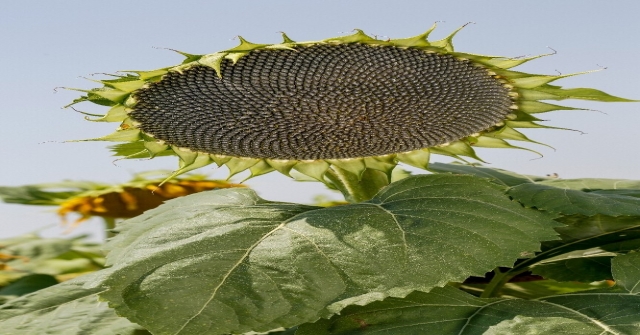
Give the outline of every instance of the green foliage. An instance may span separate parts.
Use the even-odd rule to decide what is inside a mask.
[[[542,184],[534,184],[530,183],[517,186],[510,189],[507,194],[515,199],[527,207],[534,207],[540,210],[567,215],[581,215],[592,216],[598,214],[614,216],[640,216],[640,199],[628,196],[615,194],[604,194],[567,189],[562,189]]]
[[[60,281],[72,278],[87,272],[92,272],[103,268],[104,257],[98,244],[85,241],[86,235],[70,239],[52,238],[43,238],[32,233],[15,238],[0,240],[0,302],[7,301],[19,296],[56,284]]]
[[[77,335],[85,334],[106,335],[140,335],[151,334],[124,318],[118,317],[113,310],[109,308],[105,302],[98,301],[97,294],[102,290],[98,288],[88,289],[82,286],[96,277],[97,273],[80,277],[27,295],[0,306],[0,328],[3,334],[9,335],[28,334]]]
[[[608,279],[612,279],[611,268],[611,260],[612,256],[588,255],[578,255],[574,256],[569,254],[558,260],[542,263],[533,267],[532,273],[548,279],[552,279],[558,281],[575,281],[587,283]]]
[[[392,183],[368,201],[324,208],[263,200],[250,189],[229,189],[204,192],[177,199],[117,225],[116,234],[106,245],[108,267],[101,270],[100,252],[78,240],[48,239],[26,236],[1,242],[0,255],[11,255],[4,263],[25,274],[6,278],[0,293],[12,295],[0,309],[0,329],[9,334],[256,334],[264,331],[282,335],[391,334],[640,334],[640,210],[638,182],[600,179],[564,180],[521,175],[507,171],[476,166],[434,163],[431,175],[410,176]],[[81,269],[98,272],[50,286],[65,279],[62,275]],[[74,268],[69,262],[83,257],[94,262],[93,268]]]
[[[430,163],[428,167],[429,171],[436,173],[451,173],[456,174],[471,175],[483,178],[487,178],[495,183],[508,187],[515,186],[522,184],[545,180],[546,178],[541,177],[521,175],[513,172],[499,169],[488,168],[480,166],[461,164]]]
[[[498,187],[486,181],[466,176],[431,175],[410,177],[392,185],[367,202],[329,208],[320,208],[290,204],[269,202],[258,198],[252,190],[214,192],[178,199],[128,222],[110,243],[108,261],[112,265],[103,284],[110,289],[100,295],[110,301],[119,313],[155,332],[168,334],[183,331],[187,333],[265,331],[280,327],[288,327],[329,315],[350,304],[361,304],[391,296],[402,297],[414,290],[426,291],[451,281],[461,281],[471,275],[481,275],[497,266],[511,266],[519,256],[539,251],[539,241],[555,239],[554,223],[542,214],[524,209],[508,199]],[[171,302],[190,297],[179,306]]]
[[[79,182],[65,181],[67,182],[28,185],[16,187],[0,187],[0,200],[9,203],[36,205],[57,205],[69,198],[90,190],[105,186],[89,182]]]
[[[640,181],[632,180],[601,179],[589,178],[584,178],[582,179],[550,179],[541,181],[540,184],[542,184],[564,189],[578,190],[586,192],[619,191],[628,190],[640,190]]]
[[[379,334],[391,335],[418,334],[463,334],[467,335],[484,334],[563,334],[567,331],[571,334],[593,335],[604,334],[637,334],[640,330],[638,319],[640,312],[640,297],[625,291],[615,289],[550,296],[533,300],[496,298],[490,299],[478,298],[451,287],[433,289],[430,293],[416,292],[403,299],[391,298],[364,306],[351,306],[329,320],[324,320],[301,326],[295,335]]]
[[[640,293],[640,253],[634,252],[616,257],[613,261],[612,271],[617,281],[618,286],[622,287],[632,294],[636,294]]]
[[[20,296],[37,291],[44,288],[58,284],[58,280],[53,276],[45,274],[28,274],[30,275],[23,276],[4,287],[0,288],[0,296],[3,296],[5,300],[7,297],[16,296]]]

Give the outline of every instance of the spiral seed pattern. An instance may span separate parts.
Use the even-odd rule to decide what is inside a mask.
[[[188,148],[194,151],[240,157],[300,160],[335,159],[374,156],[410,151],[450,142],[484,130],[504,120],[513,103],[506,88],[484,68],[446,54],[430,53],[416,49],[353,43],[299,46],[294,50],[256,50],[242,57],[235,65],[227,59],[222,63],[220,79],[212,67],[194,66],[180,73],[171,71],[161,79],[134,94],[137,102],[130,115],[144,132],[175,146]]]

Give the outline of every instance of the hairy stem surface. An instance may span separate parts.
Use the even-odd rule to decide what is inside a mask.
[[[494,271],[494,276],[484,290],[480,296],[481,298],[485,298],[498,297],[499,293],[504,285],[511,277],[508,272],[502,272],[498,267]]]
[[[116,219],[115,218],[103,217],[103,220],[105,224],[105,229],[107,238],[111,238],[111,237],[115,236],[115,235],[112,230],[115,228],[116,222],[115,223]]]
[[[352,203],[356,203],[369,200],[378,193],[381,189],[389,184],[389,177],[381,171],[369,169],[365,169],[360,178],[355,174],[333,165],[326,173],[327,177],[340,192],[342,192],[346,200]]]

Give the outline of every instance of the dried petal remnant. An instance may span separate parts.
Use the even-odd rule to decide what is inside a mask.
[[[236,65],[226,59],[221,66],[221,79],[211,67],[195,66],[180,72],[170,72],[159,81],[134,93],[136,104],[130,114],[141,130],[169,144],[200,152],[240,157],[299,160],[336,159],[376,156],[414,150],[454,141],[484,130],[504,120],[513,102],[508,90],[485,69],[449,55],[414,49],[353,43],[349,44],[320,44],[298,47],[294,50],[256,50],[239,59]]]

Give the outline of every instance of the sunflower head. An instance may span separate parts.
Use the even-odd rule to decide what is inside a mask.
[[[160,176],[170,174],[166,171],[151,171],[136,174],[131,181],[121,184],[104,184],[100,183],[67,181],[58,183],[18,186],[20,187],[0,187],[0,199],[8,203],[54,206],[58,206],[57,212],[65,222],[67,215],[73,213],[81,215],[74,223],[74,226],[93,216],[97,216],[105,218],[131,218],[160,205],[167,200],[204,191],[223,188],[244,187],[247,186],[219,180],[210,180],[204,175],[189,174],[167,180]]]
[[[276,170],[286,175],[293,172],[323,181],[329,169],[340,169],[360,177],[368,170],[382,171],[387,177],[399,162],[426,169],[431,154],[447,155],[460,159],[468,157],[481,161],[472,147],[515,148],[509,140],[533,142],[516,128],[554,128],[537,123],[536,113],[572,108],[547,103],[540,100],[585,99],[599,101],[630,101],[593,89],[564,89],[549,83],[571,75],[540,75],[513,71],[511,68],[539,57],[517,58],[478,55],[454,51],[452,40],[457,31],[442,40],[430,41],[428,37],[433,28],[412,38],[382,40],[371,37],[359,30],[352,35],[311,42],[295,42],[285,35],[280,44],[254,44],[240,38],[240,45],[232,49],[205,55],[182,54],[187,58],[180,65],[149,71],[131,71],[114,79],[101,80],[103,87],[90,90],[71,104],[86,101],[112,107],[108,112],[92,121],[121,122],[115,133],[94,140],[126,142],[112,147],[117,156],[134,158],[176,155],[180,162],[176,175],[214,163],[228,166],[231,175],[248,169],[253,177]]]
[[[97,190],[87,191],[68,198],[60,203],[57,212],[64,219],[70,213],[80,214],[80,218],[75,221],[74,226],[93,216],[112,218],[131,218],[139,215],[146,211],[157,207],[167,200],[204,191],[223,188],[244,187],[246,186],[218,180],[206,180],[204,176],[196,175],[168,180],[159,185],[163,179],[146,179],[139,175],[130,182],[119,185],[115,185]]]

